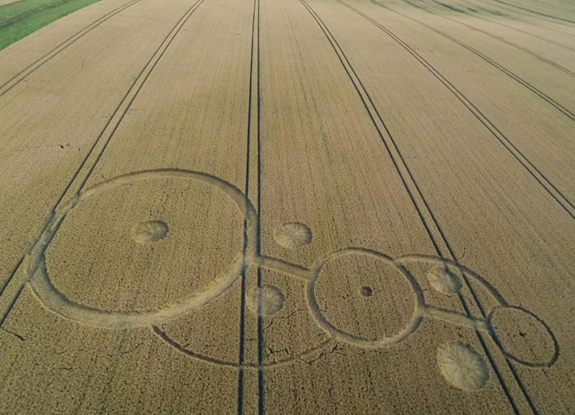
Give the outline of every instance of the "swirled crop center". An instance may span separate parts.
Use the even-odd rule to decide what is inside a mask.
[[[236,201],[219,188],[205,181],[184,177],[151,176],[118,185],[100,186],[96,192],[69,212],[46,252],[48,274],[55,287],[71,301],[90,307],[111,311],[154,310],[204,291],[217,284],[218,278],[227,275],[243,251],[243,214]],[[160,238],[152,238],[146,244],[134,238],[134,230],[143,223],[161,224],[167,228]]]

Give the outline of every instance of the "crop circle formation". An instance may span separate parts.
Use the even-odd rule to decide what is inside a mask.
[[[559,346],[553,333],[544,321],[528,310],[508,305],[495,288],[474,272],[459,264],[442,258],[414,255],[393,259],[382,253],[360,248],[350,248],[335,252],[318,262],[312,270],[274,258],[259,255],[256,251],[258,216],[252,203],[239,189],[216,177],[196,172],[177,170],[155,170],[116,177],[85,191],[54,218],[39,239],[41,249],[31,252],[30,286],[44,305],[60,316],[89,325],[110,328],[149,326],[171,346],[194,358],[230,367],[262,368],[289,362],[326,345],[328,341],[321,341],[300,354],[270,364],[225,362],[187,350],[159,329],[159,325],[191,312],[207,304],[228,290],[252,266],[278,271],[305,280],[305,296],[310,312],[318,326],[334,339],[365,349],[380,349],[394,345],[406,339],[416,331],[426,316],[488,332],[500,346],[506,357],[521,364],[534,367],[549,367],[558,359]],[[98,193],[139,180],[158,177],[176,177],[201,181],[216,187],[233,200],[246,219],[244,250],[240,258],[230,265],[228,274],[201,292],[160,309],[142,312],[101,310],[71,302],[51,283],[46,266],[45,251],[66,215],[81,203]],[[421,286],[407,268],[414,263],[428,265],[427,281],[435,292],[445,295],[458,294],[464,288],[463,279],[470,279],[482,285],[500,305],[493,308],[483,320],[426,305]],[[440,372],[450,384],[467,391],[483,389],[489,378],[489,368],[482,355],[469,344],[456,342],[439,347],[437,361]],[[286,296],[276,285],[265,284],[245,294],[246,306],[256,315],[271,318],[284,308]],[[275,229],[274,236],[279,245],[294,249],[310,243],[312,239],[311,229],[302,223],[290,222]],[[156,219],[136,223],[129,232],[138,244],[154,244],[169,236],[169,227],[166,222]],[[353,319],[353,309],[367,306],[367,317],[380,319],[370,327],[385,326],[376,335],[353,330],[359,325]],[[322,303],[340,298],[343,310]],[[347,280],[346,284],[333,284],[334,279]],[[326,289],[334,295],[317,295]],[[331,314],[334,309],[340,314]]]

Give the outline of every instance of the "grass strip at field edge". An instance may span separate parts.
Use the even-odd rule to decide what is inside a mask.
[[[43,0],[39,1],[35,0],[20,0],[18,2],[0,6],[0,50],[5,48],[47,25],[63,17],[101,0]]]

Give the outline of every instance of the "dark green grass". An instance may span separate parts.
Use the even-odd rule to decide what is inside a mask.
[[[25,37],[37,30],[51,23],[60,18],[101,0],[20,0],[12,3],[0,6],[0,50]]]

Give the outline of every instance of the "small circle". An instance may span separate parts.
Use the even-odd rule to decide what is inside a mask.
[[[524,365],[535,367],[549,367],[555,363],[559,354],[558,344],[552,332],[545,322],[529,311],[515,306],[495,307],[487,318],[491,328],[491,334],[501,347],[503,352],[506,357]]]
[[[469,344],[461,342],[456,342],[443,345],[438,349],[437,360],[440,371],[446,380],[454,386],[460,389],[468,391],[476,391],[482,389],[486,384],[490,377],[489,368],[483,357]]]
[[[286,298],[280,289],[272,285],[263,285],[250,293],[247,303],[249,309],[254,313],[263,316],[267,316],[272,315],[280,311],[283,307]]]
[[[459,293],[463,286],[462,282],[457,275],[446,266],[438,267],[430,271],[427,275],[430,285],[437,291],[444,294],[448,295],[455,294]]]
[[[360,288],[360,292],[362,296],[366,297],[370,297],[373,295],[373,291],[371,287],[367,286],[363,286]]]
[[[333,254],[321,263],[314,279],[310,280],[307,287],[307,299],[312,313],[320,327],[339,340],[364,348],[381,348],[393,345],[407,338],[417,329],[423,318],[423,294],[417,282],[406,269],[397,265],[388,257],[381,253],[359,249],[348,249]],[[378,301],[366,301],[354,294],[359,284],[359,293],[366,298],[378,291]]]
[[[168,225],[165,222],[157,220],[150,221],[145,221],[135,225],[132,229],[131,234],[134,240],[139,243],[151,243],[156,242],[166,237],[169,231]]]
[[[311,243],[312,239],[312,231],[307,225],[297,222],[290,222],[279,226],[274,229],[274,238],[278,244],[285,248],[292,249],[296,249],[302,247]]]

